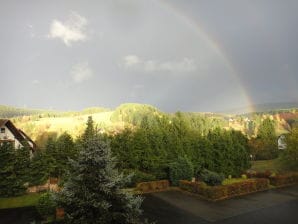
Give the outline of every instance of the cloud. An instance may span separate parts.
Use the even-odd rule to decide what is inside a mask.
[[[88,63],[89,62],[82,62],[73,66],[70,73],[71,73],[72,77],[74,82],[79,83],[80,83],[89,79],[93,76],[93,72]]]
[[[40,81],[35,79],[36,80],[32,80],[32,84],[35,85],[41,84],[40,83]]]
[[[177,61],[164,61],[148,60],[144,60],[135,55],[128,55],[123,58],[122,64],[124,68],[129,69],[133,69],[142,70],[146,72],[154,72],[158,71],[173,72],[192,72],[196,70],[197,68],[196,64],[194,60],[195,59],[187,58],[186,57],[181,60]]]
[[[135,98],[141,93],[144,88],[144,85],[140,84],[137,84],[133,86],[131,92],[130,91],[130,96],[131,98]]]
[[[131,67],[135,66],[140,63],[141,63],[141,60],[137,57],[139,56],[133,55],[129,55],[125,56],[123,60],[124,62],[124,66],[128,68]]]
[[[88,23],[86,18],[82,16],[75,12],[71,12],[68,18],[65,22],[62,22],[56,19],[52,21],[49,34],[48,37],[53,39],[57,38],[62,40],[65,44],[65,45],[69,47],[75,42],[81,41],[85,41],[87,40],[87,36],[85,32],[85,27]]]

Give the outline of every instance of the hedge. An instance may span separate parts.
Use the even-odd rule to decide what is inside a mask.
[[[288,186],[291,185],[298,184],[298,173],[291,173],[287,174],[279,175],[269,177],[270,183],[272,185],[278,187]]]
[[[269,178],[272,174],[272,172],[270,171],[266,171],[262,172],[247,172],[246,175],[248,178]]]
[[[167,190],[169,187],[169,181],[167,180],[161,180],[159,181],[154,181],[138,183],[136,188],[137,190],[142,192],[143,193],[152,192],[156,191]]]
[[[269,180],[264,178],[257,178],[259,179],[254,179],[244,180],[243,182],[239,182],[227,185],[213,186],[208,186],[205,184],[201,182],[193,182],[182,180],[180,181],[179,185],[181,189],[197,194],[208,200],[214,201],[226,199],[238,196],[249,194],[255,192],[267,190],[269,189]]]

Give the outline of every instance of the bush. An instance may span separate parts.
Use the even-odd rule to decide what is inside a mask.
[[[260,178],[256,179],[250,179],[244,180],[241,182],[239,182],[227,185],[215,186],[207,186],[200,182],[180,181],[179,184],[180,188],[187,191],[198,194],[204,198],[208,200],[214,201],[226,199],[255,192],[260,191],[268,190],[269,188],[269,180],[264,178]]]
[[[194,173],[194,169],[192,163],[186,158],[188,157],[179,157],[177,161],[169,165],[169,178],[172,184],[172,185],[176,186],[179,184],[179,180],[191,180],[191,177],[192,179]]]
[[[221,185],[222,182],[225,178],[223,174],[219,174],[215,172],[210,171],[206,169],[205,169],[201,172],[200,176],[203,181],[208,185],[212,186]]]
[[[270,181],[270,184],[275,186],[277,187],[281,187],[286,186],[293,185],[298,183],[298,173],[287,173],[289,174],[271,176],[269,177]]]
[[[38,203],[36,207],[41,216],[45,217],[50,216],[56,215],[55,214],[56,203],[54,201],[53,197],[51,193],[45,193],[39,198]]]
[[[153,174],[145,173],[141,171],[137,170],[124,170],[125,175],[132,174],[131,181],[131,182],[127,184],[127,187],[135,187],[138,183],[152,181],[156,180],[156,178]]]
[[[169,181],[167,180],[160,180],[158,181],[154,181],[138,183],[137,185],[137,189],[142,192],[144,193],[149,192],[164,190],[168,189],[169,185]]]

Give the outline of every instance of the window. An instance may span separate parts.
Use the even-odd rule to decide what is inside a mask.
[[[1,133],[5,133],[5,128],[1,128]]]

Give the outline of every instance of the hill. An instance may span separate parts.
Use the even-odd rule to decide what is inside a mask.
[[[29,116],[38,115],[49,116],[53,117],[54,116],[58,117],[65,116],[82,115],[102,112],[109,111],[110,109],[99,107],[94,107],[86,108],[81,111],[61,111],[51,110],[37,109],[21,108],[3,105],[0,105],[0,118],[10,118],[24,116]]]
[[[245,107],[235,108],[228,110],[222,111],[219,113],[232,114],[236,115],[239,114],[260,113],[269,112],[287,111],[289,110],[298,108],[298,102],[282,102],[278,103],[273,103],[255,104]]]
[[[150,105],[130,103],[126,103],[119,106],[113,110],[99,107],[87,108],[81,111],[66,111],[68,112],[17,108],[5,106],[0,106],[0,117],[12,119],[16,126],[26,132],[38,144],[42,146],[49,137],[56,137],[66,131],[75,138],[83,132],[88,116],[92,116],[99,129],[104,132],[112,134],[122,131],[126,127],[132,128],[136,126],[142,126],[143,121],[153,127],[157,127],[163,118],[166,122],[170,122],[178,113],[164,113],[157,108]],[[186,112],[179,112],[186,122],[200,129],[207,131],[214,127],[219,127],[227,129],[233,129],[238,130],[250,136],[256,136],[258,128],[264,118],[269,117],[276,121],[276,126],[277,134],[288,133],[293,126],[298,126],[298,110],[292,109],[277,109],[265,112],[257,112],[246,114],[237,115],[229,114]]]

